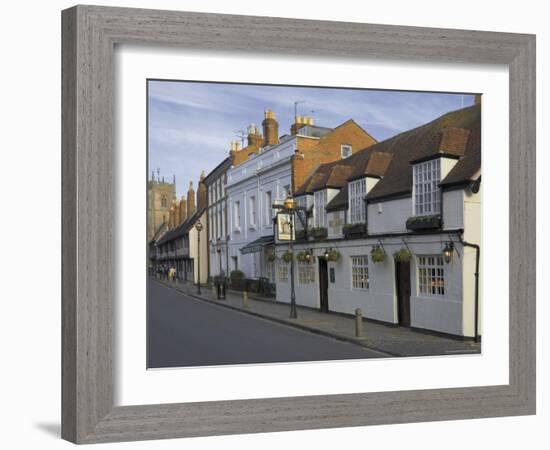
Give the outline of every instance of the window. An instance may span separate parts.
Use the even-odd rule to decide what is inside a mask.
[[[273,213],[272,208],[272,193],[271,191],[267,191],[266,193],[265,191],[265,218],[264,225],[266,226],[270,226],[272,222]]]
[[[250,225],[251,227],[255,227],[257,223],[257,212],[256,197],[252,195],[249,199],[250,219]]]
[[[285,185],[283,188],[283,199],[286,199],[291,193],[290,185]]]
[[[274,263],[273,261],[267,261],[266,264],[266,275],[269,280],[271,283],[275,283]]]
[[[441,195],[439,186],[440,178],[440,158],[435,159],[414,165],[414,213],[419,216],[436,214],[440,214],[440,201]]]
[[[338,235],[342,233],[342,228],[344,224],[344,218],[340,211],[336,211],[327,215],[329,232],[330,235]]]
[[[282,261],[279,261],[278,266],[278,271],[279,281],[282,282],[288,282],[288,272],[289,274],[288,264]]]
[[[208,227],[209,235],[209,239],[212,240],[213,238],[213,210],[211,207],[208,212],[209,219],[208,223],[211,225]]]
[[[341,145],[341,155],[342,159],[344,159],[352,155],[352,147],[351,145],[343,144],[345,145]]]
[[[365,222],[365,204],[364,197],[366,193],[366,178],[353,181],[348,184],[349,204],[349,223],[352,224],[357,223],[361,223]]]
[[[351,256],[352,270],[352,288],[359,290],[368,290],[369,288],[368,256]]]
[[[162,196],[161,201],[161,207],[167,207],[167,200],[165,196]]]
[[[438,255],[434,255],[430,256],[418,256],[418,289],[420,294],[434,296],[445,296],[445,283],[444,272],[443,257]]]
[[[298,270],[298,283],[303,284],[307,284],[315,282],[314,275],[314,264],[306,262],[298,262],[297,266]]]
[[[322,190],[314,193],[314,227],[326,227],[326,211],[325,209],[327,197],[327,190]]]
[[[241,202],[238,201],[234,202],[234,224],[236,229],[239,230],[240,230],[241,223],[240,208],[240,203]]]

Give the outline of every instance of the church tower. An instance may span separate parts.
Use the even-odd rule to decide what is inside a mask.
[[[157,170],[158,173],[152,172],[148,183],[147,230],[147,238],[149,242],[152,239],[164,223],[168,224],[170,217],[170,209],[176,199],[176,191],[175,176],[173,176],[172,183],[166,181],[160,175],[160,171]]]

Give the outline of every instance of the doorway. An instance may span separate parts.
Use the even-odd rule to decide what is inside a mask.
[[[410,262],[395,262],[395,269],[396,291],[398,311],[398,321],[399,325],[409,327],[411,322],[410,317],[410,297],[411,293],[410,268]]]
[[[319,284],[320,306],[320,312],[329,312],[328,289],[328,266],[327,262],[323,257],[319,257],[318,261],[319,263]]]

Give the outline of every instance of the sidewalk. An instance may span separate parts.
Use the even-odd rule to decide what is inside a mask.
[[[277,302],[273,299],[261,298],[249,293],[248,308],[243,307],[243,297],[242,292],[228,291],[225,300],[216,300],[211,288],[203,287],[200,297],[197,293],[197,287],[191,284],[155,280],[197,299],[239,311],[340,340],[350,342],[377,351],[381,352],[381,357],[402,357],[467,354],[480,353],[480,344],[472,341],[464,341],[416,331],[407,328],[399,327],[363,320],[363,338],[355,338],[355,317],[331,313],[323,313],[313,309],[297,306],[298,319],[289,319],[290,305],[286,303]]]

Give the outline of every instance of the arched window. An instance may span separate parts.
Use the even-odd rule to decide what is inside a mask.
[[[167,200],[165,196],[162,196],[161,201],[161,206],[163,207],[167,207]]]

